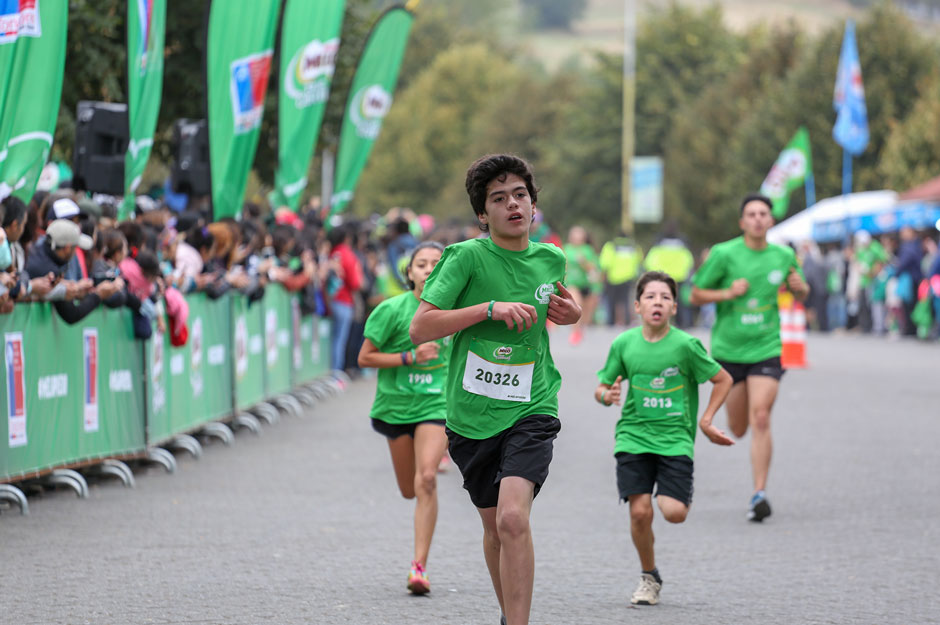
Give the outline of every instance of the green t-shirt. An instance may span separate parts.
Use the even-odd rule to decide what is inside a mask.
[[[888,256],[880,242],[872,240],[868,245],[861,249],[856,251],[856,259],[860,266],[860,286],[865,289],[871,284],[875,276],[871,275],[874,267],[876,263],[884,263],[888,261]]]
[[[692,459],[697,428],[698,400],[698,385],[710,379],[721,370],[720,365],[710,357],[700,340],[674,327],[658,342],[649,342],[642,336],[642,327],[636,327],[621,334],[612,343],[605,365],[598,373],[600,384],[613,384],[618,375],[629,381],[629,389],[623,399],[621,416],[616,426],[616,440],[614,453],[625,452],[636,454],[651,453],[667,456],[685,455]]]
[[[446,414],[446,401],[444,393],[444,385],[447,375],[450,337],[437,341],[441,346],[438,358],[423,364],[378,369],[376,397],[369,416],[391,424],[413,423],[433,419],[444,419]],[[410,291],[381,302],[371,313],[365,324],[364,336],[370,340],[380,352],[399,353],[416,348],[409,337],[409,327],[420,302]]]
[[[567,244],[564,248],[564,252],[567,258],[567,273],[568,283],[572,286],[581,289],[591,288],[592,283],[598,282],[597,276],[591,274],[598,272],[598,258],[592,247],[588,244],[577,245]]]
[[[538,318],[535,326],[523,332],[508,329],[504,321],[487,320],[455,333],[446,392],[448,401],[447,424],[450,429],[464,437],[475,439],[489,438],[510,427],[523,418],[535,414],[558,416],[557,394],[560,388],[561,377],[553,362],[549,348],[549,339],[545,326],[550,294],[556,291],[555,283],[565,279],[565,255],[560,249],[550,244],[530,242],[526,250],[512,251],[501,248],[487,238],[469,240],[449,246],[427,281],[421,298],[440,309],[451,310],[464,308],[493,300],[500,302],[519,302],[535,306]]]
[[[743,236],[715,245],[706,260],[693,277],[694,286],[704,289],[724,289],[730,287],[735,279],[746,278],[750,286],[744,295],[729,301],[718,302],[716,318],[711,335],[711,353],[716,359],[736,363],[754,363],[779,356],[781,352],[780,326],[777,299],[778,291],[785,282],[792,266],[803,276],[793,249],[769,243],[763,250],[753,250],[746,245]]]

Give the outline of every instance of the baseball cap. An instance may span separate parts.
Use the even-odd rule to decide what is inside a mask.
[[[67,198],[61,198],[53,202],[46,218],[51,218],[56,220],[61,219],[70,219],[77,216],[83,216],[87,214],[80,208],[78,204],[71,199]]]
[[[51,240],[54,246],[58,248],[68,245],[75,245],[84,250],[90,250],[94,245],[93,240],[90,236],[83,234],[79,225],[67,219],[56,219],[50,224],[46,230],[46,234]]]
[[[77,201],[79,208],[83,214],[93,217],[97,220],[101,217],[102,211],[101,207],[97,202],[90,198],[82,198]]]
[[[864,245],[869,243],[872,239],[871,235],[868,231],[864,230],[860,230],[854,233],[854,240],[856,244],[860,245]]]
[[[160,207],[154,199],[147,195],[140,195],[135,198],[135,204],[136,210],[140,213],[148,213]]]

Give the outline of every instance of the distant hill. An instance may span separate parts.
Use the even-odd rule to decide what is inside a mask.
[[[762,22],[777,23],[792,19],[798,22],[809,32],[818,32],[849,17],[858,18],[864,14],[865,6],[870,5],[873,0],[766,0],[678,0],[680,4],[703,9],[718,3],[722,8],[726,22],[732,29],[743,30]],[[593,49],[614,52],[622,50],[624,0],[589,0],[589,6],[584,17],[576,23],[570,32],[556,30],[535,32],[529,35],[525,49],[549,67],[554,67],[573,56],[587,57]],[[913,20],[922,22],[926,28],[937,29],[940,22],[940,0],[911,0],[896,3],[903,7]],[[637,0],[638,23],[645,13],[670,6],[671,0]]]

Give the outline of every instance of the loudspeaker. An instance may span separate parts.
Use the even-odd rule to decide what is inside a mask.
[[[77,106],[75,144],[73,156],[73,188],[114,195],[123,195],[125,190],[125,156],[127,151],[129,132],[127,108],[126,104],[89,101],[80,101]]]
[[[209,174],[210,170],[209,157],[208,131],[206,120],[178,119],[174,125],[173,140],[176,159],[172,169],[172,181],[174,192],[192,195],[208,195],[211,191]]]

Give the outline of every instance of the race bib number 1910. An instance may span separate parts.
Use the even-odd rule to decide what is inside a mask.
[[[478,339],[474,337],[471,341],[467,357],[466,366],[462,382],[463,389],[471,393],[497,399],[521,402],[530,401],[535,356],[533,348],[515,345],[509,345]]]

